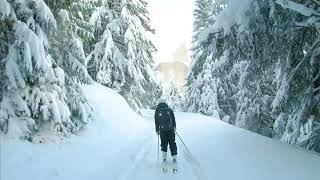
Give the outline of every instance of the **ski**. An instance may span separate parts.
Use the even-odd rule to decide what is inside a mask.
[[[174,174],[178,173],[178,167],[176,159],[175,161],[174,159],[172,163],[168,163],[167,160],[163,160],[162,165],[162,169],[163,173],[167,173],[168,171],[169,166],[171,169],[172,167],[172,173]]]
[[[173,174],[174,174],[178,173],[178,169],[174,168],[173,170]]]
[[[162,167],[162,169],[163,173],[167,173],[168,171],[168,164],[164,163]],[[174,174],[178,173],[178,167],[177,169],[176,165],[173,165],[172,169],[172,173]]]
[[[163,173],[167,173],[168,169],[167,165],[167,161],[165,160],[164,160],[162,165]]]
[[[173,165],[172,163],[173,169],[173,174],[176,174],[178,171],[177,160],[175,159],[173,159]]]
[[[165,168],[163,168],[163,173],[167,173],[167,169]]]

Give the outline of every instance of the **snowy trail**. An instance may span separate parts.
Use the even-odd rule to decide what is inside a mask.
[[[159,161],[157,158],[158,154],[158,146],[157,144],[158,140],[156,135],[154,131],[154,124],[152,116],[153,116],[152,111],[146,111],[142,114],[148,122],[150,131],[147,131],[145,135],[147,136],[146,140],[144,144],[141,148],[136,154],[134,159],[131,164],[125,172],[117,180],[139,180],[143,179],[162,180],[166,179],[182,180],[188,179],[189,180],[207,180],[199,168],[199,167],[190,156],[187,151],[183,150],[183,144],[177,140],[178,146],[182,148],[179,153],[178,163],[179,172],[173,175],[171,166],[172,160],[170,156],[170,152],[168,152],[169,167],[167,173],[162,173],[161,155],[161,151],[159,146]]]
[[[256,134],[244,130],[225,123],[219,120],[197,114],[176,112],[177,126],[177,130],[179,134],[185,142],[192,154],[189,153],[177,137],[178,149],[180,166],[183,165],[180,172],[182,176],[173,179],[198,180],[212,180],[216,179],[231,180],[301,180],[319,180],[320,172],[318,168],[320,165],[320,154],[302,149]],[[153,121],[153,111],[144,111],[144,116],[152,125]],[[165,179],[161,175],[154,177],[156,173],[147,177],[158,179]],[[143,170],[140,177],[143,177]]]
[[[144,179],[161,180],[166,179],[185,180],[187,176],[189,180],[206,180],[198,177],[194,167],[192,167],[197,165],[192,165],[192,161],[186,159],[186,155],[181,155],[179,159],[179,171],[177,174],[173,174],[171,170],[172,170],[170,165],[167,173],[162,173],[161,162],[161,156],[159,160],[157,160],[157,138],[150,138],[141,149],[137,154],[133,162],[124,174],[118,180],[139,180]],[[169,160],[170,162],[170,157]]]
[[[68,180],[72,179],[81,180],[169,180],[319,180],[320,154],[308,151],[261,136],[227,124],[219,120],[197,114],[176,112],[177,131],[192,153],[191,155],[184,147],[177,136],[176,140],[178,144],[178,160],[179,172],[173,175],[170,168],[167,174],[162,173],[161,163],[157,159],[157,137],[155,133],[153,117],[154,111],[146,110],[142,112],[143,117],[138,116],[128,105],[124,99],[117,93],[100,85],[84,86],[83,89],[93,107],[95,120],[89,124],[85,130],[76,136],[71,137],[61,142],[51,142],[40,144],[33,144],[1,136],[0,153],[1,158],[0,175],[0,180],[19,180],[23,179],[44,180]],[[172,160],[169,155],[169,162]]]
[[[142,165],[139,166],[132,176],[130,176],[130,179],[135,180],[141,180],[142,178],[149,177],[150,179],[161,180],[166,179],[185,180],[186,178],[189,180],[209,180],[205,172],[198,161],[195,158],[185,147],[177,135],[176,136],[176,140],[178,148],[178,167],[179,171],[177,174],[173,174],[171,170],[172,170],[170,163],[172,163],[172,158],[171,160],[169,148],[168,149],[169,170],[168,173],[162,173],[161,158],[161,150],[159,150],[159,162],[156,158],[158,149],[157,144],[157,137],[154,132],[148,136],[153,136],[153,143],[152,147],[149,152],[145,157],[141,159]],[[154,122],[153,115],[154,111],[146,110],[142,112],[142,116],[149,122],[151,126],[154,126]],[[182,122],[185,120],[184,117],[180,117],[178,113],[176,119]],[[148,163],[142,163],[146,161]],[[158,148],[161,149],[161,147]]]

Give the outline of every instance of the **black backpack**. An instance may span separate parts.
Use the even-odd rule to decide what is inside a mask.
[[[158,116],[160,131],[167,131],[172,129],[173,128],[172,121],[170,113],[170,109],[168,108],[160,108],[158,111]]]

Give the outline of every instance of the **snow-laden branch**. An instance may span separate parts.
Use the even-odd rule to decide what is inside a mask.
[[[0,19],[1,19],[6,16],[9,16],[10,12],[10,8],[11,8],[10,4],[5,0],[0,0]]]
[[[204,42],[208,39],[209,35],[219,34],[223,32],[222,29],[221,29],[217,31],[215,29],[209,28],[207,29],[206,29],[200,32],[198,36],[198,40],[201,44],[202,43]]]
[[[309,17],[313,15],[318,16],[320,16],[320,14],[313,9],[307,7],[301,4],[288,0],[276,0],[276,3],[280,5],[284,8],[290,9],[300,13],[301,14],[305,16],[308,16]]]
[[[312,81],[315,82],[320,76],[320,69],[318,73],[318,74],[314,77]]]
[[[312,2],[318,5],[319,6],[320,6],[320,2],[317,1],[319,0],[312,0]]]
[[[312,46],[308,51],[304,57],[299,63],[292,71],[289,76],[289,82],[291,81],[293,77],[300,67],[304,62],[312,57],[313,53],[313,52],[316,48],[320,46],[320,39],[318,39]]]

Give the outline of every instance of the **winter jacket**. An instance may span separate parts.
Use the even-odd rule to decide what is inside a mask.
[[[157,118],[158,116],[159,109],[164,108],[168,108],[170,112],[170,116],[172,121],[172,124],[173,128],[176,128],[176,123],[174,114],[171,108],[170,109],[166,103],[159,103],[156,108],[155,115],[155,126],[156,132],[159,132],[160,130],[159,123],[159,119]]]

